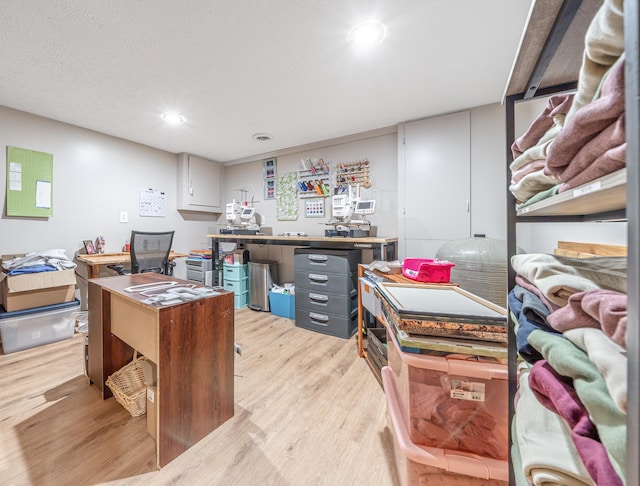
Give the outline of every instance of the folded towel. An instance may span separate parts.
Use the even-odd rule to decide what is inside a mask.
[[[597,159],[610,149],[624,144],[625,140],[624,114],[625,106],[624,60],[622,59],[612,67],[603,84],[600,97],[582,108],[571,120],[566,123],[563,130],[556,138],[548,150],[545,169],[546,174],[554,176],[563,181],[567,181],[579,175]],[[602,172],[612,172],[624,166],[624,156],[621,163],[616,159],[605,159],[611,167]]]
[[[519,387],[519,397],[514,418],[515,424],[514,443],[518,444],[523,473],[532,484],[541,486],[550,484],[575,485],[595,485],[588,472],[571,437],[571,430],[566,422],[555,412],[540,404],[529,385],[529,372],[528,368],[520,366]]]
[[[593,100],[604,75],[608,70],[618,59],[624,51],[624,36],[623,27],[624,21],[623,0],[605,0],[594,17],[585,36],[585,49],[578,81],[578,89],[571,107],[566,117],[567,123],[580,110]]]
[[[571,431],[571,435],[577,451],[592,479],[599,486],[618,486],[623,484],[619,475],[615,470],[603,443],[599,441],[598,432],[590,418],[588,411],[581,402],[571,384],[571,380],[560,376],[548,362],[543,360],[536,363],[529,374],[529,384],[531,389],[535,394],[539,402],[551,411],[557,413],[564,418]]]
[[[555,123],[560,122],[559,117],[563,118],[569,110],[573,100],[574,94],[559,94],[550,97],[545,108],[541,114],[536,117],[525,133],[515,140],[511,147],[513,156],[515,159],[526,150],[538,144],[547,131],[554,126]]]
[[[579,399],[588,413],[588,417],[596,427],[600,441],[604,445],[612,465],[619,475],[624,476],[626,457],[626,441],[627,437],[626,418],[614,402],[609,393],[604,379],[596,367],[589,359],[585,352],[577,347],[567,339],[542,331],[533,331],[529,337],[529,342],[542,354],[554,371],[563,376],[573,380],[573,387]],[[606,483],[594,478],[598,485]],[[589,468],[586,459],[582,456],[585,465]],[[531,377],[537,364],[532,369]]]
[[[579,292],[601,288],[613,290],[620,292],[626,292],[627,284],[627,257],[599,257],[587,259],[580,259],[548,254],[516,254],[511,259],[512,268],[520,275],[537,287],[546,297],[557,305],[564,306],[571,295]]]
[[[564,333],[565,337],[581,349],[586,352],[589,358],[598,369],[603,377],[611,397],[621,411],[626,414],[627,394],[627,362],[626,351],[611,340],[600,329],[584,328],[569,329]]]
[[[567,305],[551,313],[547,319],[551,327],[556,330],[562,332],[572,329],[584,327],[600,329],[619,346],[626,348],[627,308],[627,294],[602,288],[573,294],[568,300]]]

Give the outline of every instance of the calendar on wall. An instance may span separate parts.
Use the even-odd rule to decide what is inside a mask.
[[[149,189],[140,189],[139,208],[139,216],[162,217],[166,216],[166,197],[165,193],[159,190]]]

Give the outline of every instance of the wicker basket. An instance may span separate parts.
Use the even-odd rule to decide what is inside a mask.
[[[106,384],[111,390],[117,402],[119,403],[134,417],[142,415],[146,413],[146,387],[143,371],[140,363],[148,359],[144,357],[139,358],[136,351],[132,361],[115,372],[107,378]]]

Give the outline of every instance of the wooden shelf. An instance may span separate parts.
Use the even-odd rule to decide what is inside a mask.
[[[566,192],[561,193],[549,198],[522,208],[516,212],[516,216],[524,218],[542,216],[572,216],[605,213],[624,210],[626,206],[626,168],[597,179]]]

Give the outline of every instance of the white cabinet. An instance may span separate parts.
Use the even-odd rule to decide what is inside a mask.
[[[412,257],[433,257],[440,246],[450,240],[468,238],[470,234],[470,125],[470,113],[467,111],[400,124],[398,129],[399,157],[398,189],[399,205],[399,258]]]
[[[219,163],[207,160],[182,152],[178,157],[178,172],[177,176],[178,188],[178,197],[177,206],[178,210],[184,210],[217,213],[223,213],[223,207],[221,197],[222,175],[222,167]]]

